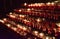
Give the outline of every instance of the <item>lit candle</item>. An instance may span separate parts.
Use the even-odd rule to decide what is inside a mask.
[[[11,25],[9,24],[5,24],[9,27],[11,27]]]
[[[38,31],[33,31],[33,34],[37,36],[38,35]]]
[[[10,17],[15,18],[15,15],[10,15]]]
[[[28,5],[26,4],[28,3],[24,3],[24,6]]]
[[[2,21],[1,19],[0,22],[4,23],[3,19]]]
[[[46,38],[47,39],[49,39],[48,35]]]
[[[43,38],[44,34],[45,33],[39,33],[40,38]]]
[[[23,10],[19,9],[19,13],[20,12]]]
[[[56,23],[57,26],[60,27],[60,23]]]

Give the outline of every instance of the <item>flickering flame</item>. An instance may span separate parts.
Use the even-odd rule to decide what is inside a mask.
[[[49,2],[47,3],[48,7],[51,3]]]
[[[5,18],[2,20],[6,21],[8,19]]]
[[[19,13],[20,12],[23,10],[19,9]]]
[[[60,26],[58,29],[58,32],[60,32]]]
[[[8,13],[11,15],[12,13],[13,12]]]
[[[40,20],[38,17],[37,22],[41,22],[41,18]]]
[[[22,28],[20,29],[24,28],[22,26],[18,24],[17,27]]]
[[[52,2],[51,5],[54,5],[56,3]]]
[[[36,35],[38,35],[38,31],[34,31],[32,32]]]
[[[19,15],[19,16],[24,18],[26,16],[24,15]]]
[[[5,24],[9,27],[12,25],[9,24]]]
[[[59,2],[60,1],[55,1],[55,3]]]
[[[24,3],[24,6],[28,5],[26,4],[28,3]]]
[[[1,19],[0,22],[4,23],[3,19],[2,21]]]
[[[49,39],[48,35],[46,38],[47,39]]]
[[[55,37],[52,38],[55,39]]]
[[[39,33],[39,36],[42,38],[44,35],[44,33]]]
[[[60,23],[56,23],[57,26],[60,27]]]
[[[12,27],[11,27],[15,32],[17,29],[18,28]]]
[[[25,19],[24,18],[24,22],[31,22],[29,21]]]
[[[15,16],[14,15],[10,15],[10,17],[15,18]]]
[[[27,11],[30,11],[32,9],[28,8]]]
[[[26,30],[28,29],[25,27],[23,27],[24,32]]]

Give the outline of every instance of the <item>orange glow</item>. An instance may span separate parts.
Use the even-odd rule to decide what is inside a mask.
[[[13,12],[8,13],[11,15],[12,13]]]
[[[15,32],[17,29],[18,28],[12,27],[11,27]]]
[[[33,31],[36,33],[38,33],[38,31]]]
[[[12,25],[9,24],[5,24],[9,27]]]
[[[25,27],[23,27],[23,30],[26,31],[28,29]]]
[[[31,22],[25,19],[23,20],[26,22]]]
[[[2,20],[6,21],[8,19],[5,18]]]
[[[28,8],[27,11],[30,11],[32,9]]]
[[[58,28],[58,32],[60,32],[60,28]]]
[[[60,27],[60,23],[56,23],[57,26]]]
[[[4,23],[3,19],[2,21],[1,19],[0,22]]]
[[[50,6],[50,4],[52,3],[48,2],[47,5]]]
[[[22,26],[18,24],[17,27],[22,29],[23,27]]]
[[[41,18],[40,20],[38,17],[37,22],[41,22]]]
[[[38,31],[33,31],[33,34],[37,36],[38,35]]]
[[[50,3],[53,4],[54,4],[54,2]]]
[[[19,12],[23,11],[21,10],[20,8]]]
[[[46,37],[46,39],[49,39],[49,37]]]
[[[52,38],[55,39],[55,37]]]
[[[18,15],[23,18],[26,16],[24,15]]]
[[[39,33],[39,36],[42,38],[44,35],[44,33]]]
[[[55,3],[59,2],[60,1],[55,1]]]
[[[28,3],[24,3],[24,6],[28,5],[26,4]]]
[[[10,15],[10,17],[15,18],[15,16],[14,15]]]

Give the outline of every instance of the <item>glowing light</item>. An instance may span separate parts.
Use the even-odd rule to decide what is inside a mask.
[[[20,8],[19,12],[23,11],[21,10]]]
[[[49,39],[48,35],[46,38],[47,39]]]
[[[33,4],[31,4],[27,6],[31,6],[31,7],[36,5]]]
[[[46,4],[43,3],[33,3],[35,4],[31,4],[27,6],[35,6],[33,7],[37,6],[35,7],[41,6]]]
[[[23,18],[26,16],[24,15],[18,15]]]
[[[60,1],[55,1],[55,3],[59,2]]]
[[[56,34],[57,30],[56,28],[52,29],[55,31]]]
[[[39,3],[39,8],[41,6]]]
[[[2,21],[1,19],[0,22],[4,23],[3,19]]]
[[[38,6],[41,6],[40,2],[39,4],[38,2]]]
[[[13,12],[8,13],[11,15],[12,13]]]
[[[23,27],[23,30],[27,30],[27,28],[25,27]]]
[[[54,2],[52,2],[51,5],[54,5]]]
[[[23,21],[28,21],[26,19]]]
[[[37,22],[41,22],[41,18],[40,20],[38,17]]]
[[[24,6],[28,5],[26,4],[28,3],[24,3]]]
[[[44,21],[45,19],[46,18],[41,19]]]
[[[2,20],[6,21],[8,19],[5,18]]]
[[[31,22],[25,19],[23,20],[26,22]]]
[[[9,24],[5,24],[9,27],[12,25]]]
[[[38,33],[38,31],[34,31],[34,33]]]
[[[17,26],[22,29],[23,27],[22,26],[18,24]]]
[[[18,28],[11,27],[15,32],[17,29]]]
[[[10,17],[15,18],[15,16],[14,15],[10,15]]]
[[[36,4],[35,2],[35,6],[38,6],[37,2]]]
[[[32,32],[36,35],[38,35],[38,31],[36,31]]]
[[[39,36],[42,38],[44,35],[44,33],[39,33]]]
[[[60,28],[58,28],[58,32],[60,32]]]
[[[48,7],[51,3],[49,2],[47,3]]]
[[[31,6],[35,7],[37,5],[33,4]]]
[[[52,38],[55,39],[55,37]]]
[[[27,5],[30,6],[32,5]]]
[[[30,11],[32,9],[28,8],[27,11]]]
[[[60,23],[56,23],[57,26],[60,27]]]
[[[40,3],[41,6],[46,5],[44,3]]]

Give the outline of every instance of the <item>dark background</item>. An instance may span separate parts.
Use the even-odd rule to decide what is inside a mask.
[[[27,3],[33,3],[37,2],[35,3],[40,2],[38,3],[43,2],[45,3],[51,1],[49,2],[54,1],[56,0],[0,0],[0,18],[6,17],[5,16],[5,14],[10,13],[8,12],[13,11],[13,9],[17,8],[15,9],[22,7],[20,6],[21,4],[26,2]],[[14,30],[9,29],[6,27],[4,27],[6,26],[0,23],[0,39],[23,39],[23,37],[22,37],[15,32],[12,31]]]

